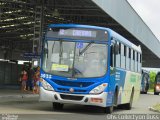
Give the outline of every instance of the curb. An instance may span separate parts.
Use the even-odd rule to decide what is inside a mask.
[[[151,111],[160,113],[160,110],[156,110],[155,108],[151,107],[149,107],[150,112]]]

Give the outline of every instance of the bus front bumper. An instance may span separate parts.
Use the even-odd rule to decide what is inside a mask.
[[[88,95],[84,94],[76,94],[64,93],[60,93],[58,92],[45,90],[43,87],[40,87],[40,101],[47,101],[61,103],[68,103],[73,104],[88,105],[95,106],[106,107],[106,104],[107,94],[108,93],[104,92],[100,94],[95,95],[87,94]]]

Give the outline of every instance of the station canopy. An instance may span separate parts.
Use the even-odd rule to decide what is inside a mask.
[[[9,59],[17,59],[15,58],[14,58],[12,53],[19,55],[24,53],[28,53],[33,52],[34,46],[41,46],[42,37],[46,29],[48,24],[63,23],[74,23],[92,25],[100,26],[104,27],[108,27],[112,29],[131,41],[132,42],[137,45],[141,44],[142,48],[142,51],[145,51],[144,54],[146,56],[151,54],[153,59],[158,59],[151,51],[140,42],[116,21],[112,18],[95,4],[92,0],[0,0],[0,52],[7,53],[9,53],[5,56]],[[144,59],[146,59],[145,56]]]

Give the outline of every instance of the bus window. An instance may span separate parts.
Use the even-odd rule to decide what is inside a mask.
[[[129,53],[129,49],[130,48],[126,47],[126,69],[129,70],[130,70],[130,62]]]
[[[137,72],[138,68],[137,56],[137,52],[135,52],[135,72]]]
[[[134,50],[132,48],[131,50],[131,71],[132,71],[136,70],[133,68],[135,67],[134,64],[135,60],[134,62],[134,56],[135,58],[134,54]]]
[[[142,54],[138,53],[138,57],[139,55],[138,60],[138,72],[141,72],[141,55]]]
[[[114,52],[115,54],[114,50],[114,46],[112,44],[111,48],[110,57],[110,66],[113,67],[114,67]]]
[[[107,68],[107,49],[106,45],[102,44],[92,44],[85,52],[83,57],[79,55],[76,54],[75,58],[75,62],[74,65],[75,69],[76,69],[82,73],[80,74],[75,74],[75,77],[97,77],[103,76],[106,72]],[[78,50],[78,48],[76,52],[77,54]],[[83,73],[83,76],[82,75]]]
[[[117,44],[118,46],[119,44],[119,52],[120,53],[116,54],[116,67],[120,67],[120,63],[121,59],[120,55],[121,49],[121,45],[118,41]]]
[[[124,68],[125,70],[125,55],[124,57],[125,53],[124,55],[125,52],[124,48],[125,48],[123,44],[121,44],[121,68]]]

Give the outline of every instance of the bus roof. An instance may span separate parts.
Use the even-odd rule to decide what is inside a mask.
[[[117,39],[117,41],[118,41],[131,48],[135,50],[140,53],[142,52],[141,49],[140,45],[138,46],[136,46],[136,45],[132,43],[128,40],[119,34],[112,30],[108,28],[110,31],[111,36]]]
[[[112,37],[116,38],[119,42],[121,42],[127,46],[135,50],[140,53],[141,53],[141,47],[139,46],[137,46],[132,43],[122,36],[114,31],[112,29],[103,27],[95,26],[87,25],[73,24],[51,24],[47,27],[51,28],[54,27],[70,27],[85,28],[95,29],[102,30],[107,30],[111,36]]]
[[[54,27],[71,27],[84,28],[96,29],[103,30],[107,30],[107,28],[103,27],[95,26],[87,25],[73,24],[51,24],[50,23],[49,28]]]

